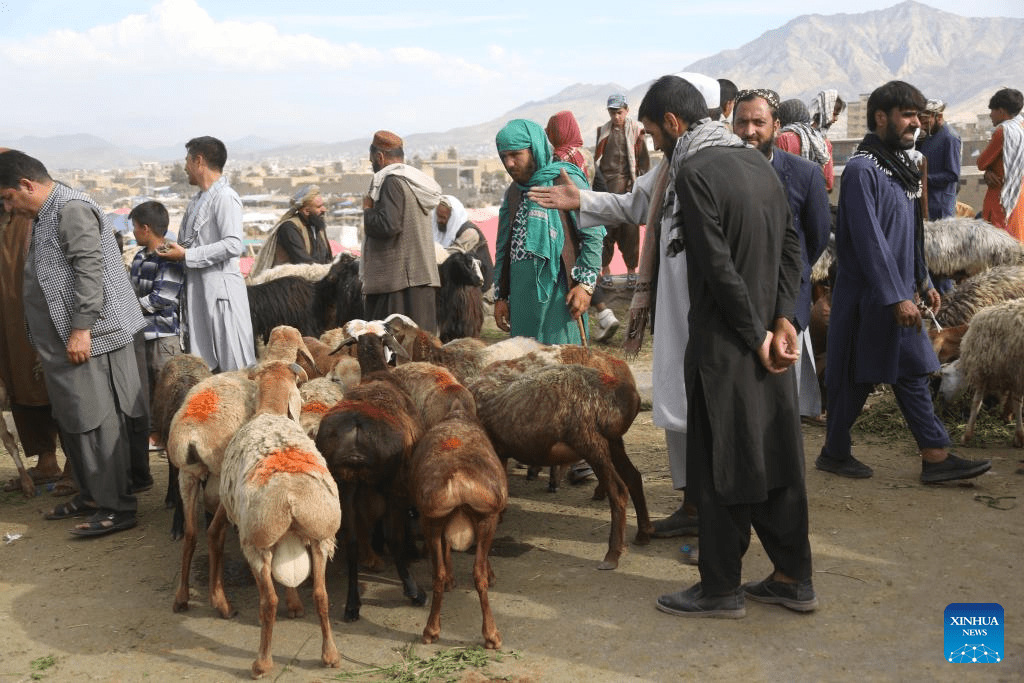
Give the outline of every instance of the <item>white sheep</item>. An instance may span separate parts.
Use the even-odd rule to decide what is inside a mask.
[[[271,643],[278,599],[273,583],[274,578],[288,588],[289,616],[301,616],[303,610],[295,588],[312,573],[314,599],[322,628],[322,665],[336,667],[341,663],[331,628],[325,578],[327,560],[334,555],[336,535],[341,525],[341,510],[337,486],[316,446],[297,422],[302,402],[295,382],[305,380],[305,373],[297,364],[271,360],[257,368],[257,407],[254,417],[236,433],[225,451],[221,474],[220,506],[211,526],[211,601],[223,602],[223,611],[230,611],[221,577],[225,521],[229,521],[238,527],[241,547],[252,569],[259,591],[260,648],[251,670],[254,679],[272,669]]]
[[[331,263],[321,264],[314,263],[302,264],[283,264],[265,270],[246,279],[247,284],[252,285],[260,284],[285,277],[297,277],[314,282],[319,281],[326,277],[333,264],[333,260]]]
[[[1000,396],[1007,394],[1008,406],[1014,407],[1016,426],[1013,445],[1019,448],[1024,446],[1024,423],[1022,419],[1022,397],[1024,393],[1024,299],[1017,299],[982,309],[975,314],[961,343],[959,369],[965,379],[974,389],[970,415],[963,437],[963,444],[968,443],[973,438],[975,422],[985,395],[994,394]]]

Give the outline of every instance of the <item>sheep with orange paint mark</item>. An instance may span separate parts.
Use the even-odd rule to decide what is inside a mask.
[[[260,648],[251,673],[257,679],[272,668],[271,643],[278,599],[273,583],[274,579],[286,586],[289,617],[301,616],[304,610],[295,588],[312,573],[314,599],[322,628],[322,665],[336,668],[341,662],[330,625],[325,578],[327,560],[334,555],[336,535],[342,522],[338,489],[324,459],[299,422],[302,401],[297,384],[307,378],[299,365],[278,360],[262,362],[255,372],[257,382],[255,415],[233,436],[224,453],[220,484],[221,505],[210,528],[210,548],[211,602],[230,612],[222,581],[223,547],[227,521],[237,525],[242,550],[250,565],[259,590]]]

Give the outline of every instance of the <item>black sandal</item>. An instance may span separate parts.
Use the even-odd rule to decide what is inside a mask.
[[[102,510],[97,512],[86,521],[69,530],[71,534],[81,536],[98,536],[132,528],[137,525],[137,517],[135,512],[129,511]]]
[[[57,505],[50,511],[44,514],[44,519],[49,520],[58,520],[76,517],[81,517],[91,515],[97,512],[98,508],[85,504],[81,497],[77,496],[70,501]]]

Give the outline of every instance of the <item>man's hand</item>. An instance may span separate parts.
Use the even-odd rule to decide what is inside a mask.
[[[544,208],[563,210],[576,210],[580,208],[580,190],[569,178],[564,168],[560,172],[560,183],[547,187],[532,187],[527,194],[528,199],[535,202]]]
[[[988,170],[983,174],[984,181],[989,188],[1001,188],[1003,184],[1003,177],[992,170]]]
[[[928,301],[928,305],[933,314],[938,314],[941,304],[941,297],[935,288],[930,288],[927,292]]]
[[[796,363],[799,358],[799,348],[798,337],[796,329],[788,319],[781,317],[776,319],[770,353],[770,358],[775,368],[784,371]]]
[[[573,319],[579,319],[581,315],[585,313],[589,307],[592,295],[585,290],[582,286],[577,285],[568,292],[566,299],[566,303],[570,310],[570,313]]]
[[[77,365],[87,362],[90,358],[91,344],[91,332],[87,329],[72,329],[68,341],[66,348],[66,354],[70,363]]]
[[[757,351],[758,358],[767,371],[772,374],[779,374],[785,371],[786,367],[780,368],[777,367],[771,356],[772,350],[772,344],[774,335],[771,331],[767,331],[764,341]]]
[[[157,253],[163,258],[172,261],[184,261],[186,254],[185,249],[178,243],[169,241],[165,241],[162,245],[157,248]]]
[[[363,210],[374,208],[374,200],[368,195],[363,196]]]
[[[919,326],[921,321],[921,313],[917,306],[910,300],[903,300],[892,306],[893,313],[895,320],[900,327],[912,327]]]
[[[498,328],[506,332],[510,331],[510,308],[508,300],[496,300],[494,304],[494,319]]]

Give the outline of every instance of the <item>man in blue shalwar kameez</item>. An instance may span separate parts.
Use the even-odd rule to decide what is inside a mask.
[[[936,310],[939,299],[929,279],[923,253],[923,218],[920,212],[921,175],[903,151],[911,148],[925,99],[913,85],[894,80],[875,90],[868,99],[867,113],[869,132],[843,171],[836,236],[838,274],[832,297],[826,376],[828,399],[828,425],[826,442],[815,464],[818,469],[847,477],[868,478],[873,470],[852,456],[850,430],[875,383],[890,384],[922,456],[921,482],[931,483],[975,477],[990,469],[989,460],[969,461],[950,453],[948,433],[933,411],[926,379],[940,366],[921,324],[921,314],[914,300],[919,293]]]

